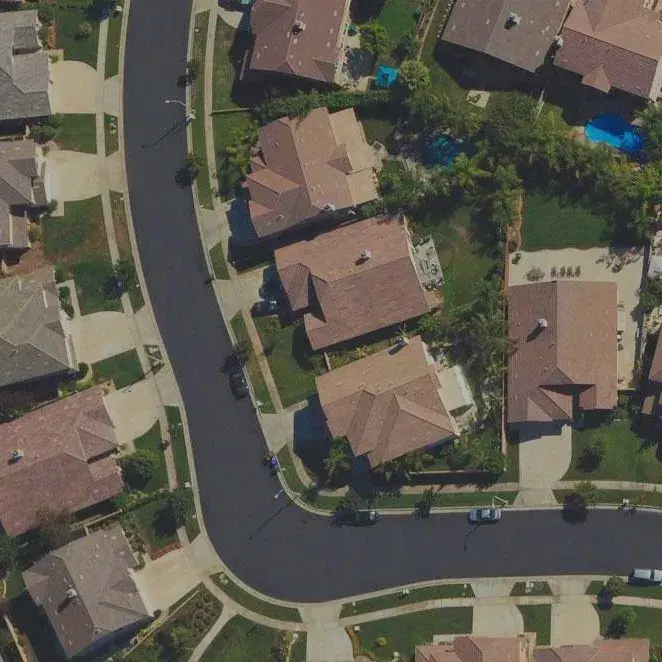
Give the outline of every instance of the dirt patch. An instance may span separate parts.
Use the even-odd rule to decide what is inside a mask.
[[[44,267],[53,265],[44,255],[42,243],[39,239],[32,243],[32,247],[18,258],[18,261],[12,263],[6,262],[6,267],[5,272],[7,276],[26,275]]]

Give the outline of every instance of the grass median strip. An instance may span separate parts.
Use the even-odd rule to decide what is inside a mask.
[[[510,594],[512,596],[525,596],[529,595],[538,596],[548,596],[553,594],[547,582],[516,582]]]
[[[433,600],[468,597],[474,597],[474,592],[469,584],[444,584],[444,585],[413,588],[407,593],[398,592],[343,604],[340,615],[341,618],[393,608],[405,605]]]
[[[119,146],[118,125],[117,117],[109,114],[104,114],[104,124],[105,142],[106,156],[109,156],[118,150]]]
[[[93,114],[63,114],[58,116],[59,121],[59,125],[57,129],[56,141],[62,150],[70,150],[94,154],[97,152],[96,135],[96,116]]]
[[[107,42],[105,64],[105,78],[109,78],[118,74],[119,70],[120,40],[121,41],[122,12],[113,11],[108,18],[108,25]],[[116,0],[114,3],[115,7],[119,6],[123,8],[123,0]]]
[[[518,608],[522,615],[524,628],[524,632],[537,632],[537,645],[549,645],[551,633],[551,605],[519,605]]]
[[[219,586],[228,597],[244,607],[258,614],[280,620],[295,622],[301,622],[301,617],[298,609],[268,602],[248,592],[233,582],[224,573],[220,573],[212,577],[213,581]]]
[[[227,263],[224,252],[223,242],[219,242],[209,250],[210,259],[212,264],[214,274],[217,279],[222,279],[226,280],[229,279],[229,275]]]
[[[662,507],[662,492],[653,492],[637,490],[597,490],[597,503],[603,505],[614,505],[616,508],[621,506],[623,498],[628,498],[631,504],[654,507],[658,508]],[[565,496],[571,494],[574,490],[554,490],[554,494],[559,503],[563,503]]]

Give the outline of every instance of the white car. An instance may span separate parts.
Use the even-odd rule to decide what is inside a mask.
[[[637,584],[655,584],[657,585],[662,584],[662,571],[657,569],[644,569],[636,568],[630,574],[629,579],[630,583]]]
[[[501,508],[495,507],[487,507],[485,508],[474,508],[469,511],[468,516],[469,522],[476,524],[493,523],[500,521],[502,513]]]

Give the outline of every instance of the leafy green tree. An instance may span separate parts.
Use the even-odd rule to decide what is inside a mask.
[[[162,650],[148,644],[144,644],[131,652],[131,662],[162,662]]]
[[[592,438],[584,447],[579,458],[578,465],[580,469],[587,472],[596,470],[600,465],[604,459],[606,452],[606,445],[604,440],[601,436],[596,438]]]
[[[639,114],[642,123],[641,127],[646,140],[645,147],[645,151],[648,158],[652,160],[662,160],[662,102],[658,101],[648,105]]]
[[[0,535],[0,577],[4,577],[15,568],[18,556],[18,547],[15,539],[5,535]]]
[[[432,488],[428,488],[423,493],[422,497],[416,504],[416,516],[422,519],[426,519],[430,517],[431,510],[434,504],[436,495]]]
[[[67,510],[55,511],[47,507],[43,507],[38,509],[35,516],[36,522],[36,527],[35,531],[37,541],[44,552],[59,548],[66,544],[70,541],[72,536],[71,527],[73,519],[71,515]]]
[[[85,40],[89,38],[92,34],[93,30],[91,23],[87,21],[83,21],[78,27],[76,33],[76,39],[81,40]]]
[[[387,30],[383,25],[376,21],[372,21],[361,26],[360,31],[360,41],[361,49],[371,54],[376,58],[387,52],[390,46],[390,38]]]
[[[637,615],[632,607],[626,607],[608,623],[605,634],[606,638],[618,639],[626,636],[636,621]]]
[[[186,72],[189,83],[190,83],[197,79],[199,75],[200,71],[200,62],[196,59],[190,59],[187,63]]]
[[[245,365],[249,360],[253,353],[253,347],[249,340],[240,340],[233,346],[231,354],[232,358],[237,361],[241,365]]]
[[[353,455],[350,445],[345,437],[340,437],[333,440],[328,456],[324,460],[324,467],[327,477],[329,483],[339,476],[345,474],[351,470],[351,463]]]
[[[611,576],[607,581],[604,586],[603,591],[612,598],[616,597],[622,594],[625,589],[625,582],[621,577],[617,576]]]
[[[188,517],[192,510],[192,497],[190,491],[185,488],[179,488],[168,493],[164,499],[165,507],[165,513],[171,524],[173,529],[177,529],[185,524]]]
[[[396,48],[398,59],[404,60],[415,57],[416,52],[417,42],[416,37],[413,31],[410,31],[403,36]]]
[[[159,465],[159,458],[157,454],[150,450],[139,449],[136,452],[121,459],[121,464],[125,481],[131,488],[139,490],[143,488],[156,473]]]
[[[599,493],[595,484],[589,481],[581,481],[575,485],[574,490],[583,500],[587,507],[593,507],[598,503],[599,497]]]
[[[454,188],[462,192],[472,192],[480,181],[486,179],[489,175],[486,171],[482,169],[478,158],[470,158],[464,153],[458,154],[453,163],[453,167],[451,177],[451,181]]]
[[[191,647],[193,643],[193,637],[191,631],[186,627],[179,624],[168,631],[169,646],[176,656],[180,654],[186,649]]]
[[[398,82],[406,88],[408,92],[412,93],[430,86],[430,72],[427,66],[419,60],[415,59],[408,59],[401,64],[398,75]]]

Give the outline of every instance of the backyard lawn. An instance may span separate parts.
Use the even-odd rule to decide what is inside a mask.
[[[224,627],[201,657],[201,662],[249,662],[266,661],[272,659],[272,650],[278,646],[281,635],[280,631],[255,623],[241,616],[234,616]],[[306,633],[296,633],[297,637],[289,657],[289,662],[305,662],[306,656]]]
[[[561,248],[572,247],[583,248],[609,244],[612,232],[610,220],[594,212],[578,201],[564,200],[554,194],[537,191],[528,191],[525,196],[522,228],[523,250],[536,250],[546,248]]]
[[[518,608],[522,614],[524,627],[524,632],[536,632],[537,636],[537,645],[550,645],[551,617],[551,605],[547,604],[545,605],[518,605]]]
[[[154,491],[163,488],[168,488],[168,478],[165,457],[162,445],[163,441],[159,422],[157,421],[146,433],[134,440],[134,446],[136,451],[140,450],[152,452],[158,459],[156,471],[142,489],[142,491],[147,492]]]
[[[96,116],[93,114],[63,114],[58,116],[60,122],[55,140],[61,149],[90,153],[97,153],[96,138]]]
[[[288,407],[312,396],[316,392],[315,377],[324,371],[322,355],[313,355],[303,324],[282,326],[277,317],[261,317],[254,320],[274,379],[284,407]]]
[[[472,608],[446,608],[424,611],[376,621],[361,623],[360,632],[356,633],[362,648],[368,651],[379,662],[390,662],[393,658],[393,652],[398,651],[402,660],[410,660],[414,654],[414,650],[417,645],[431,642],[434,634],[463,634],[470,633],[472,628]],[[379,637],[384,637],[386,641],[385,645],[379,647],[376,643]]]
[[[134,348],[128,351],[108,358],[96,363],[92,364],[95,383],[102,383],[109,380],[113,381],[117,390],[121,389],[145,378],[144,376],[137,352]]]
[[[632,430],[630,419],[616,421],[597,427],[588,427],[593,425],[594,417],[587,413],[584,418],[585,426],[582,430],[572,429],[572,457],[571,466],[563,480],[619,480],[658,483],[662,482],[662,461],[658,458],[658,444],[649,444]],[[603,440],[605,449],[604,458],[596,469],[581,456],[585,448],[596,440]]]
[[[200,169],[196,182],[199,205],[208,209],[213,209],[213,203],[207,159],[205,131],[204,83],[205,75],[205,47],[207,36],[210,12],[206,11],[195,15],[195,25],[192,49],[192,59],[199,63],[199,72],[191,87],[191,104],[198,120],[192,122],[192,152],[198,157],[200,164]]]
[[[600,633],[604,636],[609,623],[613,618],[621,614],[627,609],[632,609],[636,615],[636,619],[626,634],[628,638],[649,638],[651,646],[662,645],[662,629],[660,625],[662,621],[662,615],[660,610],[654,608],[638,607],[627,607],[615,605],[608,609],[597,609],[600,621]]]
[[[415,10],[422,4],[419,0],[386,0],[376,20],[385,27],[389,35],[391,50],[395,49],[404,36],[415,29],[416,25],[416,19],[414,15]]]

